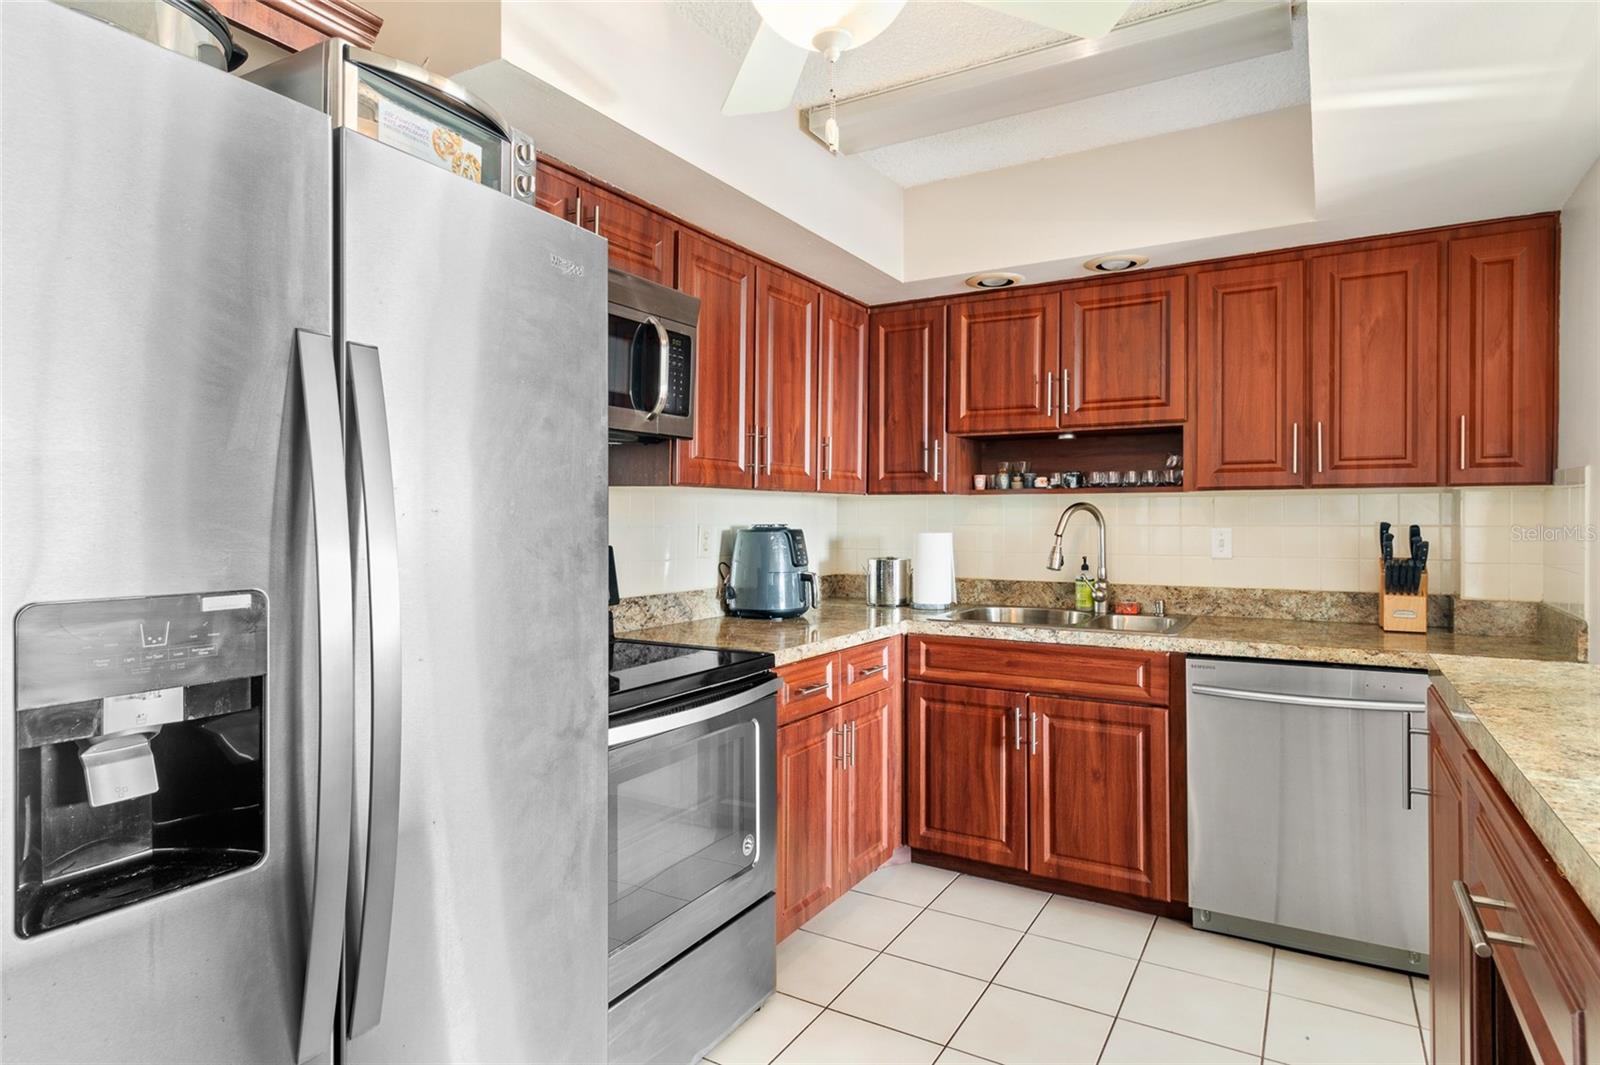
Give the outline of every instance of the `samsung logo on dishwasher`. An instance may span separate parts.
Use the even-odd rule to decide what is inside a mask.
[[[551,252],[550,260],[560,273],[569,277],[582,277],[586,271],[583,265]]]

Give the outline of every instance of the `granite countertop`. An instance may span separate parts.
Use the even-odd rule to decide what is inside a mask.
[[[1441,654],[1435,657],[1432,680],[1467,738],[1584,903],[1600,919],[1600,666],[1566,662],[1507,662],[1502,658]]]
[[[620,634],[627,638],[771,652],[781,665],[902,633],[1130,648],[1219,656],[1257,658],[1429,670],[1436,655],[1551,661],[1571,660],[1571,652],[1553,642],[1532,637],[1470,636],[1435,630],[1425,634],[1386,633],[1374,624],[1200,616],[1178,634],[1166,635],[934,621],[928,613],[904,608],[873,608],[858,600],[824,599],[818,609],[798,619],[776,621],[719,617],[643,628]]]

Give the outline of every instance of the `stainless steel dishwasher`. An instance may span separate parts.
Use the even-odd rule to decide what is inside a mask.
[[[1428,971],[1426,673],[1238,660],[1190,658],[1187,671],[1188,836],[1191,905],[1195,927],[1418,973]]]

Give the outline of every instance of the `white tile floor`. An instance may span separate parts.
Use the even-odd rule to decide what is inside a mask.
[[[918,865],[896,865],[879,870],[779,945],[777,995],[707,1056],[716,1065],[783,1063],[1102,1063],[1106,1065],[1275,1062],[1287,1065],[1425,1065],[1429,1032],[1428,981],[1201,932],[1169,920]]]

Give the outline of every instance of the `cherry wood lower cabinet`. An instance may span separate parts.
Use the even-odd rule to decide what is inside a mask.
[[[1037,875],[1150,898],[1170,898],[1170,781],[1167,709],[1030,696],[1028,703],[1030,724],[1029,799],[1029,870]]]
[[[907,841],[914,849],[1025,872],[1034,877],[1164,902],[1182,902],[1186,886],[1181,686],[1182,658],[1160,653],[914,636],[908,638],[906,701]],[[1018,666],[1032,652],[1042,655],[1037,673]],[[1128,701],[1105,700],[1108,688]]]
[[[777,922],[780,941],[888,860],[901,838],[903,795],[902,690],[899,682],[900,638],[893,638],[780,667],[779,726],[777,736]]]
[[[955,685],[908,683],[906,687],[907,841],[910,847],[1025,870],[1028,856],[1027,821],[1026,693]]]
[[[1469,748],[1441,699],[1430,693],[1430,928],[1436,1065],[1495,1065],[1533,1061],[1549,1065],[1581,1065],[1597,1057],[1589,1051],[1600,1039],[1600,923],[1583,904],[1481,760]]]

